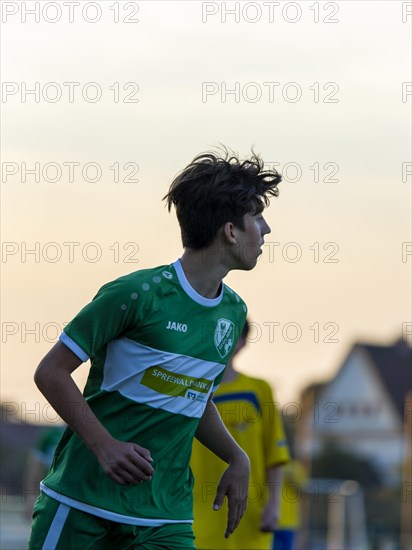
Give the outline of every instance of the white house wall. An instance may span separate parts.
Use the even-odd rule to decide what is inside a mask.
[[[318,406],[319,412],[318,422],[314,426],[315,430],[323,434],[332,433],[337,435],[349,432],[354,435],[370,436],[374,433],[379,434],[386,431],[389,435],[401,430],[399,417],[374,369],[370,364],[368,355],[361,349],[355,348],[335,378],[325,387],[321,393]]]
[[[312,413],[302,421],[306,423],[299,446],[301,456],[316,455],[321,449],[326,438],[333,438],[343,448],[370,460],[393,481],[393,474],[397,470],[402,459],[402,424],[398,414],[370,360],[368,354],[360,348],[354,348],[335,378],[324,387],[314,405]]]

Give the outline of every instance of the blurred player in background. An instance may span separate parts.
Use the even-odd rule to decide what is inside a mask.
[[[64,431],[65,427],[61,425],[43,426],[33,448],[29,450],[25,472],[25,476],[26,496],[24,510],[24,515],[26,519],[31,519],[33,511],[33,507],[36,499],[39,495],[40,489],[40,482],[45,476],[52,462],[56,447]]]
[[[238,444],[246,451],[251,463],[251,471],[248,502],[244,518],[234,534],[227,541],[223,536],[225,519],[224,515],[213,510],[213,500],[219,478],[225,467],[224,462],[210,452],[203,449],[198,442],[194,441],[191,464],[195,480],[194,491],[194,530],[196,538],[196,544],[199,549],[233,549],[246,550],[250,549],[267,550],[271,548],[273,533],[276,527],[279,515],[282,471],[282,466],[289,461],[289,454],[282,422],[269,385],[263,380],[245,375],[235,370],[233,362],[238,353],[246,344],[250,324],[246,320],[241,336],[227,365],[221,385],[214,395],[213,399],[225,425]]]
[[[308,477],[305,469],[301,462],[293,458],[283,469],[281,496],[280,503],[280,511],[279,520],[274,534],[273,545],[273,550],[296,550],[297,546],[297,536],[301,523],[301,513],[303,492],[308,481]],[[289,438],[289,446],[292,456],[294,455],[292,442]]]

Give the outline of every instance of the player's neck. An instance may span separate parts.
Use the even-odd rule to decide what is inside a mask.
[[[222,381],[223,382],[231,382],[235,380],[239,375],[239,373],[235,370],[231,361],[227,364]]]
[[[219,260],[219,254],[209,254],[204,250],[199,251],[191,249],[185,249],[181,259],[182,268],[191,286],[200,295],[210,299],[216,298],[220,293],[221,289],[222,279],[227,275],[228,269]]]

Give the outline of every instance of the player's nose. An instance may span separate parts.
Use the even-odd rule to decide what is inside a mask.
[[[264,218],[264,223],[262,225],[262,235],[265,235],[271,233],[271,229],[269,225],[268,224]]]

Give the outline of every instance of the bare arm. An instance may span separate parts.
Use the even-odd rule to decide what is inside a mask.
[[[37,386],[59,415],[82,440],[87,447],[95,454],[105,473],[114,481],[122,485],[137,483],[144,480],[150,479],[154,471],[150,463],[151,459],[149,451],[133,443],[124,442],[114,439],[97,418],[90,407],[72,378],[71,374],[82,362],[69,348],[59,341],[53,347],[40,363],[35,373],[34,379]]]
[[[246,508],[248,489],[250,466],[249,460],[246,454],[228,432],[213,402],[209,399],[204,413],[199,423],[195,436],[206,447],[229,465],[222,476],[218,484],[217,493],[213,506],[216,511],[222,506],[225,495],[228,499],[228,521],[225,533],[225,538],[228,538],[236,528]]]
[[[267,532],[272,532],[276,529],[279,516],[280,508],[282,473],[282,465],[276,465],[266,469],[266,482],[268,487],[269,497],[268,503],[267,503],[262,512],[261,523],[261,530]]]

